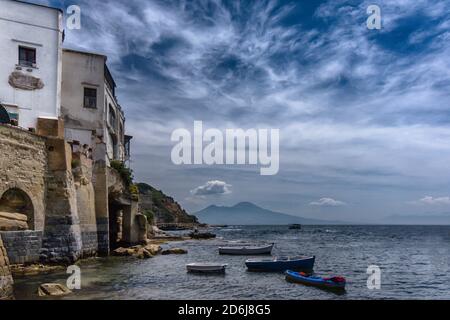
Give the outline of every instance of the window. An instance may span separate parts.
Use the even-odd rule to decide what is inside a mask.
[[[36,67],[36,49],[27,47],[19,46],[19,65],[30,67]]]
[[[97,89],[89,88],[84,88],[84,107],[93,109],[97,108]]]
[[[116,125],[116,115],[111,104],[109,106],[109,123],[112,128],[115,129]]]

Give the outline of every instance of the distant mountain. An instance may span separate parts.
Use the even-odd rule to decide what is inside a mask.
[[[244,202],[231,207],[213,205],[193,214],[197,216],[200,222],[215,225],[281,225],[296,224],[313,225],[336,224],[343,224],[335,221],[327,221],[311,219],[289,215],[284,213],[276,212],[262,208],[252,203]]]

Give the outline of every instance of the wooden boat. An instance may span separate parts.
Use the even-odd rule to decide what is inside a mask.
[[[274,242],[273,244],[264,246],[247,246],[237,247],[239,246],[233,247],[220,247],[219,250],[219,254],[226,255],[260,255],[271,254],[272,250],[274,246]]]
[[[306,274],[302,272],[296,272],[289,269],[286,273],[286,280],[289,282],[299,283],[305,285],[318,287],[322,289],[345,291],[346,282],[345,278],[341,277],[324,278],[316,276],[311,276]]]
[[[315,261],[315,256],[300,256],[298,257],[276,257],[272,259],[250,259],[246,261],[246,265],[249,271],[257,271],[276,272],[290,270],[313,270]]]
[[[302,229],[302,225],[300,224],[293,224],[289,226],[289,229],[292,230],[300,230]]]
[[[186,264],[187,271],[193,273],[225,273],[226,267],[229,265],[225,264],[204,263],[192,263],[187,265]]]

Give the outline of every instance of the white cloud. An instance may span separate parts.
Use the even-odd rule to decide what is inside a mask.
[[[438,197],[436,198],[431,196],[427,196],[419,200],[419,203],[427,205],[450,205],[450,197]]]
[[[201,196],[220,195],[227,194],[231,193],[231,188],[232,186],[223,181],[216,180],[210,181],[209,181],[204,185],[198,187],[190,191],[195,196]]]
[[[335,207],[347,205],[345,204],[347,203],[330,198],[321,198],[320,200],[316,201],[310,203],[311,206],[320,206]]]

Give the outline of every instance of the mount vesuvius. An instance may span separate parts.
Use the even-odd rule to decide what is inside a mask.
[[[262,208],[252,203],[247,202],[243,202],[231,207],[213,205],[193,214],[197,216],[200,222],[215,225],[277,225],[298,224],[313,225],[336,224],[342,224],[342,222],[318,220],[299,217]]]

